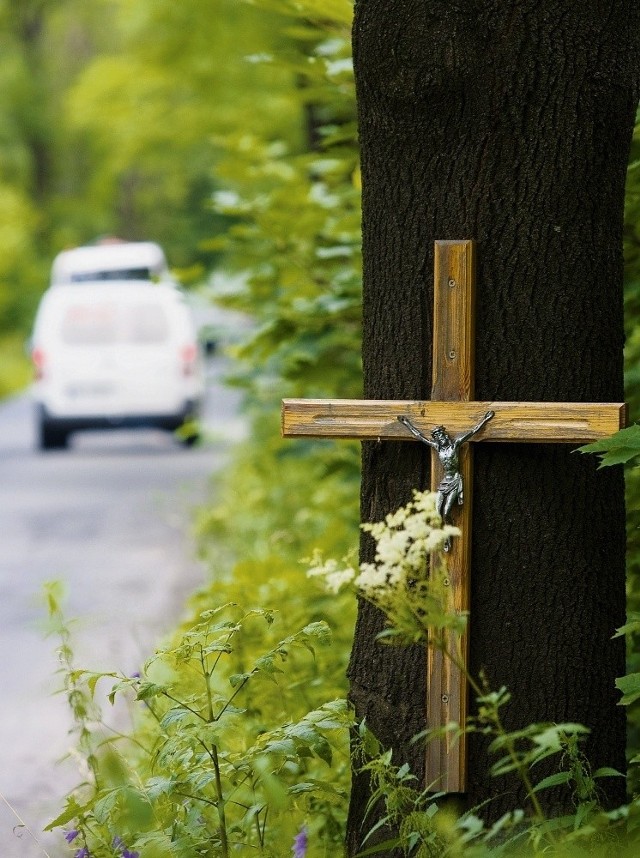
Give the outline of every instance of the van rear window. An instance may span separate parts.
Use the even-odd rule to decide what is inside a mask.
[[[84,271],[72,272],[68,278],[68,282],[72,282],[115,281],[127,280],[144,281],[149,281],[156,278],[149,267],[141,267],[139,268],[115,269],[91,271]]]
[[[137,344],[157,344],[165,342],[169,335],[169,326],[165,310],[156,303],[145,302],[135,303],[120,306],[111,302],[95,304],[73,304],[68,307],[62,319],[61,334],[63,342],[69,345],[104,345],[120,343]]]

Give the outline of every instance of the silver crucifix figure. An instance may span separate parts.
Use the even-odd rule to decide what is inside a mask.
[[[418,430],[406,416],[401,415],[396,418],[407,427],[413,435],[435,451],[442,466],[444,474],[437,490],[436,507],[443,523],[450,524],[450,514],[454,504],[462,505],[464,498],[463,476],[460,472],[459,457],[460,447],[478,432],[494,415],[494,411],[487,411],[481,421],[470,430],[453,439],[448,434],[444,426],[437,426],[431,432],[431,438],[424,435]],[[443,549],[448,552],[451,546],[451,542],[448,538]]]

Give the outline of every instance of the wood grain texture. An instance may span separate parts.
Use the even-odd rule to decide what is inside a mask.
[[[436,241],[434,261],[434,323],[432,353],[432,399],[469,402],[474,396],[475,320],[475,244],[471,241]],[[466,613],[470,610],[473,454],[468,444],[460,450],[459,458],[464,490],[464,503],[453,510],[453,523],[460,528],[460,536],[454,538],[447,556],[449,595],[448,610],[458,613]],[[468,684],[460,668],[440,649],[429,647],[427,653],[427,729],[437,730],[452,722],[465,725],[468,709]],[[425,783],[436,791],[458,793],[466,791],[467,757],[467,735],[463,735],[456,741],[447,733],[444,738],[433,739],[426,744]],[[453,633],[446,636],[445,648],[450,655],[458,650],[465,669],[468,665],[468,633],[459,640]],[[431,453],[431,490],[436,492],[443,475],[443,471],[436,452]],[[468,430],[478,420],[470,419],[464,428]]]
[[[495,410],[495,416],[472,441],[550,443],[585,443],[611,435],[626,425],[626,405],[621,403],[499,402],[489,400],[468,402],[368,400],[326,400],[284,399],[282,405],[282,434],[286,437],[321,437],[408,441],[417,440],[397,420],[398,415],[406,415],[424,433],[439,425],[445,425],[449,433],[456,434],[466,430],[483,416],[487,410]]]
[[[475,244],[471,241],[436,241],[434,261],[433,357],[431,400],[470,400],[474,398],[475,322]]]

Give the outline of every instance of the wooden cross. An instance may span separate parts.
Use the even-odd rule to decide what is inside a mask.
[[[471,241],[436,241],[435,248],[433,344],[433,381],[430,401],[334,400],[282,400],[282,435],[288,437],[319,437],[376,440],[417,441],[397,417],[404,414],[426,436],[436,425],[444,425],[452,438],[470,430],[490,409],[496,414],[472,440],[482,442],[586,443],[614,433],[625,425],[626,406],[619,403],[508,402],[474,401],[474,318],[475,244]],[[464,725],[467,709],[467,683],[441,650],[428,649],[427,727],[432,730],[454,722]],[[472,452],[468,443],[461,448],[460,469],[464,483],[464,504],[456,509],[453,522],[461,529],[461,536],[454,538],[448,556],[451,607],[458,612],[469,612],[470,592],[472,491]],[[435,791],[464,792],[466,788],[466,736],[459,741],[438,738],[427,743],[426,781]],[[437,490],[442,474],[436,452],[432,452],[431,489]],[[468,664],[468,637],[462,643],[463,663]]]

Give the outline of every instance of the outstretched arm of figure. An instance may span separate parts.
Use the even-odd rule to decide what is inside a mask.
[[[484,416],[477,425],[467,432],[455,439],[454,444],[455,448],[457,449],[477,433],[491,418],[495,416],[495,411],[487,411]]]
[[[437,450],[438,448],[437,444],[427,437],[422,434],[405,415],[400,415],[396,419],[407,427],[415,437],[432,448]]]

